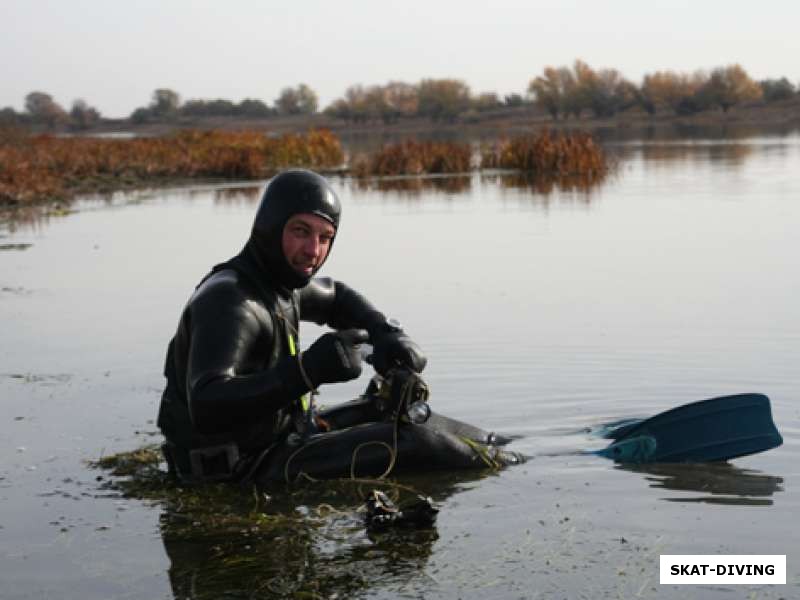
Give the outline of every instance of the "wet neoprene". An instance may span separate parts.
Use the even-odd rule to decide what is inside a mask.
[[[302,365],[313,387],[323,384],[349,381],[360,376],[362,369],[362,359],[358,345],[367,342],[369,338],[367,331],[362,329],[348,329],[342,331],[326,333],[314,342],[311,347],[302,354]]]
[[[387,320],[367,299],[344,284],[327,278],[295,280],[279,245],[283,226],[295,213],[312,212],[338,226],[340,210],[338,201],[324,178],[306,171],[290,171],[274,178],[265,192],[250,239],[240,254],[217,267],[201,282],[185,307],[176,332],[170,343],[165,368],[168,383],[162,399],[158,423],[171,445],[184,450],[235,442],[244,454],[262,449],[286,433],[291,427],[291,413],[299,397],[309,390],[296,357],[292,355],[288,337],[296,345],[300,318],[339,330],[358,328],[368,330],[377,343],[376,348],[387,364],[394,359],[406,360],[410,341],[385,336],[382,329]],[[337,347],[326,337],[306,350],[304,362],[314,385],[357,376],[355,359],[348,369],[343,361],[330,367],[326,362],[338,359]],[[344,350],[350,350],[364,335],[340,341]]]
[[[282,251],[282,239],[283,229],[290,217],[302,213],[308,213],[325,219],[337,230],[341,213],[341,207],[338,197],[326,179],[310,170],[292,169],[283,172],[272,179],[265,190],[256,214],[249,244],[256,257],[270,272],[275,282],[289,289],[294,289],[306,286],[312,277],[297,272],[290,266]],[[323,265],[324,261],[316,266],[315,273]],[[329,253],[335,239],[335,234],[328,249]]]
[[[375,368],[380,374],[384,375],[393,367],[399,365],[407,367],[419,373],[425,368],[427,361],[419,346],[407,335],[400,329],[381,323],[374,327],[370,333],[370,338],[374,348],[372,361]]]

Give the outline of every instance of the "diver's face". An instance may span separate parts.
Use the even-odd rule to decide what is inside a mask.
[[[301,213],[290,218],[283,229],[282,240],[282,251],[289,265],[299,274],[306,277],[311,277],[326,259],[335,234],[335,230],[332,224],[319,216],[308,213]]]

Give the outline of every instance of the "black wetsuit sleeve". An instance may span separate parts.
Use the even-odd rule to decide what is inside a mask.
[[[302,379],[295,356],[284,356],[270,369],[258,370],[258,366],[266,363],[273,346],[275,333],[268,313],[247,300],[235,287],[223,284],[210,286],[192,300],[190,319],[190,342],[186,374],[187,399],[192,422],[199,431],[206,434],[228,431],[283,408],[308,390]]]
[[[365,297],[342,282],[335,281],[330,278],[314,278],[303,288],[297,293],[301,319],[327,325],[335,329],[363,328],[369,331],[387,321],[385,315],[377,310]]]

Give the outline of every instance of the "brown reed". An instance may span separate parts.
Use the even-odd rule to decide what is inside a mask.
[[[414,175],[456,173],[462,173],[470,171],[472,164],[472,149],[470,145],[450,142],[420,142],[413,140],[407,140],[399,143],[386,145],[370,157],[360,157],[353,161],[352,172],[358,177],[371,176]]]
[[[608,160],[602,149],[588,133],[552,134],[546,130],[540,133],[501,140],[497,143],[481,148],[481,168],[515,169],[537,174],[556,175],[598,175],[608,172]]]
[[[328,169],[340,167],[344,157],[339,139],[329,131],[318,130],[302,134],[288,134],[277,137],[270,137],[258,132],[186,131],[163,137],[116,140],[89,138],[59,138],[46,135],[26,137],[0,135],[0,205],[18,205],[47,200],[67,199],[77,192],[170,180],[197,178],[228,178],[251,179],[267,177],[288,166]]]

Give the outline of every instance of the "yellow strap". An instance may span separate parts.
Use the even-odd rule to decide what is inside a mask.
[[[294,337],[291,333],[287,331],[287,334],[289,350],[291,356],[296,356],[297,352],[296,343]],[[309,396],[308,392],[300,397],[300,405],[304,413],[310,410],[311,405]]]

